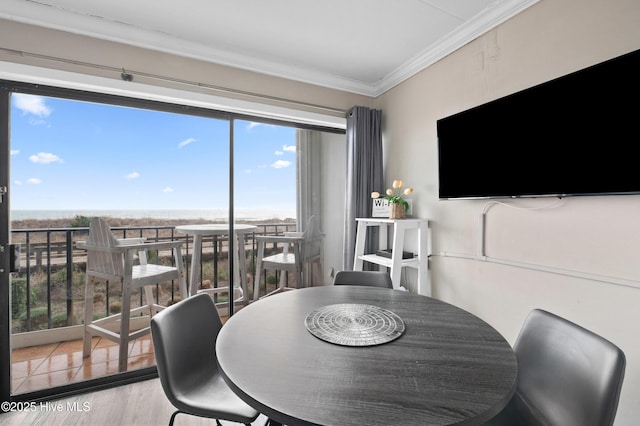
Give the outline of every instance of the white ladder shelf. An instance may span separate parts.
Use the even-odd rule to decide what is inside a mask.
[[[356,218],[357,224],[357,230],[354,263],[353,269],[357,271],[363,270],[364,261],[389,268],[394,288],[399,290],[402,266],[413,268],[418,270],[417,292],[421,294],[430,295],[431,291],[428,274],[428,255],[430,240],[428,220],[424,219],[403,219],[367,218]],[[367,229],[372,226],[379,226],[379,250],[388,249],[388,229],[393,226],[392,258],[380,256],[376,254],[364,254]],[[402,259],[406,230],[417,230],[418,249],[413,258],[407,259]]]

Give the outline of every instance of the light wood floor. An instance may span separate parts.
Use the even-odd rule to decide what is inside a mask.
[[[0,425],[44,425],[49,426],[66,425],[78,425],[105,426],[122,425],[141,426],[148,425],[157,426],[168,425],[170,417],[175,410],[163,392],[159,379],[154,379],[99,391],[75,396],[39,404],[31,411],[11,412],[0,415]],[[175,421],[174,426],[189,425],[215,425],[215,420],[196,417],[184,414],[178,414]],[[265,425],[267,418],[261,415],[253,424],[259,426]],[[221,422],[225,426],[238,424],[230,422]]]

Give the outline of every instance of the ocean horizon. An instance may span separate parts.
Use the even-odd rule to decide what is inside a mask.
[[[113,210],[10,210],[10,216],[11,220],[28,220],[71,219],[77,216],[95,216],[134,219],[148,218],[161,219],[192,219],[215,220],[228,220],[228,211],[225,209],[193,209],[119,210]],[[235,209],[234,214],[237,220],[259,220],[296,218],[296,214],[295,210],[261,209]]]

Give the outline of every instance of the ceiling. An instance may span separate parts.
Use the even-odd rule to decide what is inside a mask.
[[[370,96],[377,96],[538,1],[532,0],[199,0],[1,0],[0,18],[51,28],[207,61]]]

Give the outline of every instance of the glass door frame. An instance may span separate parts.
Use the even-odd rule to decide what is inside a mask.
[[[10,148],[9,144],[10,132],[9,124],[10,98],[10,93],[6,91],[0,91],[0,188],[3,192],[0,196],[0,401],[9,401],[11,393],[11,330],[10,285],[9,261],[10,227],[9,215],[10,209],[10,198],[8,193],[10,173]]]
[[[230,234],[233,230],[233,209],[234,169],[233,164],[234,120],[242,120],[333,133],[344,134],[345,130],[341,129],[286,121],[243,114],[226,112],[204,107],[196,107],[131,97],[21,82],[0,80],[0,188],[8,188],[9,192],[4,195],[0,208],[0,246],[4,249],[4,253],[0,253],[0,326],[0,401],[33,401],[44,400],[63,395],[72,395],[157,377],[156,367],[150,367],[48,389],[15,395],[11,395],[11,331],[10,288],[11,278],[9,273],[10,215],[10,125],[11,93],[20,93],[107,104],[123,107],[130,107],[227,120],[230,127],[229,142],[230,146],[229,161],[229,212]],[[230,300],[229,314],[233,313],[232,301]]]
[[[2,132],[0,139],[0,188],[5,187],[9,188],[0,207],[0,243],[7,254],[11,236],[10,219],[10,169],[11,133],[10,129],[11,93],[21,93],[118,106],[189,115],[231,121],[230,114],[211,109],[199,108],[148,100],[43,85],[10,81],[0,81],[0,128]],[[156,367],[149,367],[55,387],[18,394],[12,394],[11,365],[11,321],[10,294],[11,276],[8,272],[9,256],[4,256],[0,253],[2,263],[0,275],[0,365],[0,385],[1,401],[37,401],[49,399],[54,396],[78,394],[91,390],[96,390],[157,377]]]

